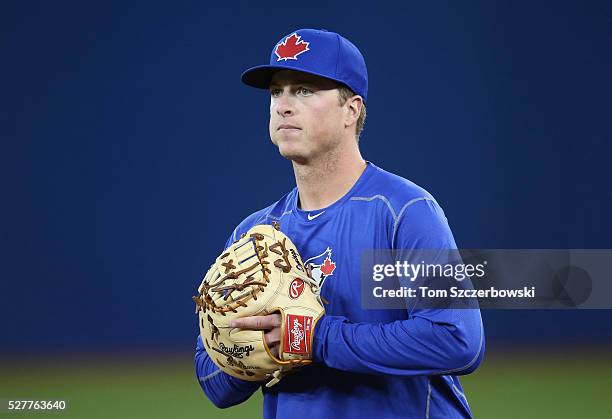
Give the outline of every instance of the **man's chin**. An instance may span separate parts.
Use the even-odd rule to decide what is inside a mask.
[[[308,160],[304,155],[298,154],[283,154],[281,153],[282,156],[288,160],[298,164],[306,164]]]
[[[287,149],[281,146],[279,148],[279,152],[281,156],[298,164],[306,164],[308,160],[307,155],[304,153],[294,149]]]

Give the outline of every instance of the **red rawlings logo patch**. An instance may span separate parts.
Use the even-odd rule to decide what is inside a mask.
[[[304,289],[304,281],[298,278],[296,278],[290,283],[289,290],[289,294],[290,298],[295,299],[297,299],[302,293]]]
[[[309,42],[304,42],[298,34],[294,33],[289,36],[282,42],[277,45],[274,52],[278,58],[277,61],[285,60],[297,60],[297,56],[309,50]]]
[[[311,341],[312,323],[312,317],[308,316],[294,315],[288,314],[286,317],[284,339],[284,353],[305,354],[309,354],[311,350],[309,346]]]

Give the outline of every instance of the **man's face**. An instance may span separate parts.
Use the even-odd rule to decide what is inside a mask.
[[[269,127],[271,140],[279,149],[282,156],[298,163],[304,164],[335,149],[341,141],[343,136],[345,109],[339,103],[337,84],[331,80],[291,70],[283,70],[276,73],[272,79],[270,86],[270,122]]]

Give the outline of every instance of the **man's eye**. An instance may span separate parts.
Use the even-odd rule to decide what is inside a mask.
[[[271,96],[274,97],[279,97],[281,93],[282,93],[280,89],[271,89],[270,92]]]
[[[313,92],[313,91],[309,89],[304,87],[300,87],[297,91],[297,94],[304,96],[308,96],[314,93]]]

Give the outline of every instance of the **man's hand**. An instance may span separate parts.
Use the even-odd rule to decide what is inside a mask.
[[[262,316],[252,316],[235,319],[230,321],[229,326],[231,327],[252,330],[263,330],[265,341],[271,352],[275,357],[279,357],[279,352],[281,333],[281,327],[282,323],[280,313],[273,313],[273,314]]]

